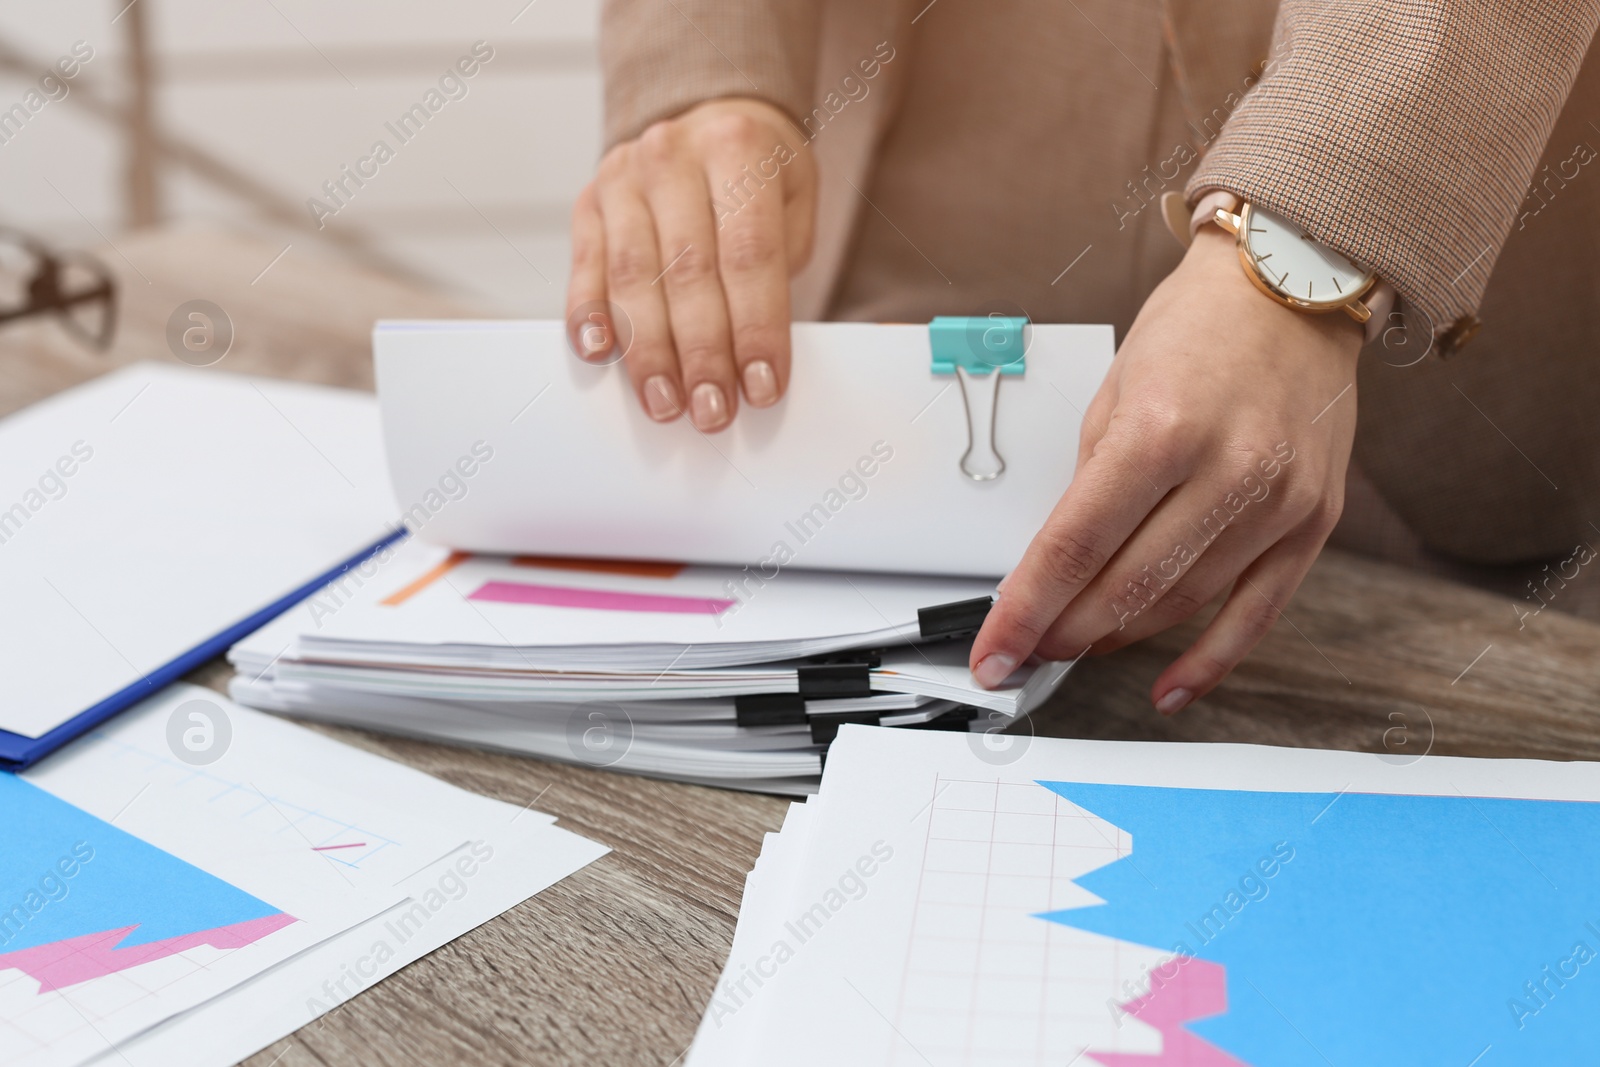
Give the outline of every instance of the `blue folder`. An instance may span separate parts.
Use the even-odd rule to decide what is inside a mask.
[[[407,532],[404,527],[399,527],[338,565],[265,607],[228,627],[36,739],[0,729],[0,771],[19,771],[24,769],[227,650],[230,646],[386,547],[404,538]]]

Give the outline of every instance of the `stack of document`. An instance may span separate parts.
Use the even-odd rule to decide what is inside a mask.
[[[1591,1062],[1600,984],[1589,972],[1600,955],[1600,765],[1367,754],[1227,745],[1164,744],[922,734],[849,726],[839,732],[818,794],[792,807],[749,875],[730,957],[708,1005],[686,1066],[819,1064],[1262,1065]]]
[[[1072,478],[1080,420],[1113,357],[1112,329],[983,317],[910,325],[794,323],[795,373],[782,405],[745,411],[727,431],[708,438],[683,420],[661,426],[638,409],[624,367],[575,360],[560,322],[386,322],[374,328],[374,353],[387,465],[408,543],[359,566],[232,650],[235,699],[274,711],[698,782],[799,794],[815,788],[828,744],[843,723],[992,733],[1033,708],[1060,683],[1068,664],[1024,666],[997,692],[979,690],[967,669],[970,641],[994,595],[994,581],[1015,563]]]
[[[1001,689],[982,691],[966,668],[972,633],[985,615],[995,586],[988,580],[865,573],[777,570],[762,577],[754,569],[544,557],[475,556],[409,540],[383,551],[231,649],[233,698],[248,705],[289,714],[691,781],[799,794],[814,789],[828,744],[843,723],[949,730],[996,731],[1038,705],[1059,684],[1070,664],[1023,666]]]
[[[177,684],[20,774],[0,777],[0,1034],[0,1065],[7,1067],[224,1067],[272,1044],[392,973],[604,855],[605,848],[556,827],[550,816],[465,792],[422,773],[237,705],[208,690]]]

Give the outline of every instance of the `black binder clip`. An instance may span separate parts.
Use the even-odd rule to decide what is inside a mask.
[[[918,609],[919,635],[924,639],[960,637],[975,634],[981,627],[993,605],[993,598],[987,596],[925,608]]]
[[[810,717],[811,740],[815,744],[829,745],[836,737],[839,729],[843,724],[857,724],[875,726],[880,725],[881,713],[869,711],[812,714]]]
[[[872,669],[876,669],[882,666],[882,649],[858,649],[818,654],[806,658],[806,663],[814,665],[864,665]]]
[[[736,724],[741,727],[803,725],[807,722],[806,700],[798,693],[764,693],[760,694],[743,694],[735,697]]]
[[[871,667],[865,663],[803,665],[797,668],[798,693],[803,699],[814,699],[864,697],[872,695],[871,682]]]

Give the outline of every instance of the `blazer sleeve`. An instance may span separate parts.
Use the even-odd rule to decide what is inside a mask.
[[[821,4],[812,0],[604,0],[601,18],[600,54],[605,86],[605,146],[637,137],[648,125],[709,99],[731,96],[756,97],[778,106],[796,121],[809,110],[816,69]]]
[[[1273,51],[1259,82],[1235,104],[1186,188],[1191,203],[1212,188],[1226,190],[1290,218],[1328,245],[1375,270],[1444,332],[1473,315],[1600,19],[1600,0],[1282,0],[1274,32]]]

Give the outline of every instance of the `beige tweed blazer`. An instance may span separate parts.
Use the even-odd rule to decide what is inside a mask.
[[[1223,188],[1283,213],[1394,284],[1408,309],[1406,321],[1362,356],[1357,459],[1381,493],[1431,548],[1463,559],[1505,563],[1569,549],[1580,536],[1599,544],[1600,456],[1600,166],[1600,63],[1584,61],[1600,17],[1600,0],[1084,0],[605,0],[602,36],[608,145],[709,97],[759,96],[783,108],[813,144],[823,171],[817,254],[796,283],[796,316],[902,321],[1012,307],[1039,321],[1112,321],[1120,335],[1182,251],[1161,222],[1160,195]],[[1483,330],[1457,351],[1450,343],[1480,317]]]

